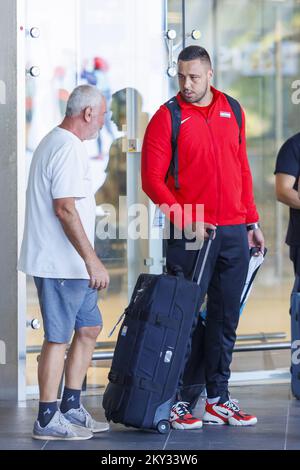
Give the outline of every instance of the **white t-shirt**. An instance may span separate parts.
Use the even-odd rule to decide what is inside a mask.
[[[50,132],[41,142],[35,152],[31,164],[26,197],[26,213],[24,234],[18,266],[19,270],[33,276],[45,278],[80,279],[90,279],[83,260],[67,237],[58,218],[55,214],[53,206],[53,199],[72,197],[75,198],[75,204],[86,234],[92,246],[94,247],[95,215],[96,207],[87,153],[83,142],[71,132],[58,127]]]

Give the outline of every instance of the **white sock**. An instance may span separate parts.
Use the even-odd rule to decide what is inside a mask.
[[[215,398],[207,398],[208,405],[209,404],[214,404],[218,402],[219,402],[220,398],[221,397],[217,397]]]

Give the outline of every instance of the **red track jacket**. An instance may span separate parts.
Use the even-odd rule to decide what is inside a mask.
[[[196,204],[204,204],[204,221],[216,225],[233,225],[258,222],[259,217],[254,200],[251,174],[246,151],[245,124],[245,116],[243,111],[243,121],[241,133],[242,141],[239,145],[239,128],[233,112],[225,96],[219,90],[211,88],[215,95],[215,100],[206,119],[200,107],[186,103],[178,93],[177,98],[181,108],[182,120],[178,140],[179,170],[179,177],[180,189],[176,191],[173,177],[169,176],[166,183],[165,179],[169,168],[172,155],[171,140],[171,118],[169,110],[163,104],[149,123],[145,135],[142,152],[142,185],[145,192],[155,204],[171,206],[178,203],[180,211],[186,203],[192,205],[192,217],[179,216],[180,220],[176,217],[177,210],[169,217],[180,228],[197,219]]]

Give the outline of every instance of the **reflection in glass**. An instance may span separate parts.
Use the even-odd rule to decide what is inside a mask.
[[[213,58],[214,72],[214,86],[239,99],[246,113],[248,154],[253,176],[255,195],[269,251],[264,266],[258,276],[251,296],[241,318],[238,334],[250,334],[282,332],[286,335],[284,342],[290,339],[289,299],[292,283],[292,269],[284,241],[288,218],[288,211],[283,207],[279,207],[275,200],[273,171],[277,152],[282,142],[292,135],[299,131],[299,109],[291,102],[292,84],[299,76],[299,34],[300,4],[295,1],[263,1],[259,0],[242,2],[235,0],[187,0],[186,5],[186,31],[190,32],[196,28],[203,34],[198,41],[187,40],[187,45],[198,44],[207,48]],[[275,364],[270,355],[260,356],[256,364],[241,354],[234,356],[234,370],[245,370],[252,367],[259,369],[271,369],[275,367],[288,367],[290,359],[288,351],[277,353]]]
[[[38,65],[42,71],[37,79],[26,77],[26,119],[27,125],[26,162],[29,169],[32,154],[40,140],[62,120],[68,95],[77,84],[91,83],[100,88],[106,98],[108,109],[112,108],[113,120],[109,110],[99,139],[86,143],[93,175],[93,184],[97,205],[97,224],[105,213],[105,204],[113,204],[117,211],[116,230],[120,229],[119,218],[126,229],[127,219],[127,209],[125,204],[120,210],[118,202],[119,194],[127,196],[127,179],[131,180],[126,161],[126,139],[128,112],[134,115],[137,124],[136,134],[131,137],[141,139],[149,118],[167,97],[167,83],[164,77],[166,66],[166,56],[162,34],[163,0],[83,0],[53,0],[47,3],[36,0],[26,0],[27,26],[37,26],[41,31],[38,39],[26,38],[26,66]],[[101,240],[96,236],[95,245],[97,252],[107,266],[112,277],[109,292],[99,294],[99,304],[104,320],[104,328],[99,339],[103,350],[111,349],[118,333],[108,340],[108,333],[128,303],[128,270],[141,269],[145,256],[145,247],[140,250],[141,256],[135,261],[136,267],[128,263],[127,239]],[[109,362],[95,361],[88,374],[88,386],[97,388],[106,384]],[[41,318],[35,289],[32,280],[28,277],[27,319]],[[27,357],[27,384],[33,387],[28,390],[36,393],[36,354],[30,353]],[[34,332],[28,328],[27,347],[39,348],[43,340],[42,328]],[[126,90],[137,90],[134,108],[126,102]],[[132,154],[135,164],[132,170],[136,172],[139,168],[140,153]],[[133,179],[138,181],[140,175],[133,175]],[[141,194],[139,182],[137,196]]]

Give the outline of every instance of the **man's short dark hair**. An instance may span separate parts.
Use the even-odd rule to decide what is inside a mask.
[[[181,51],[178,57],[178,62],[179,60],[184,61],[189,61],[198,59],[209,64],[210,68],[212,65],[210,57],[208,53],[205,48],[198,46],[193,45],[185,48]]]

